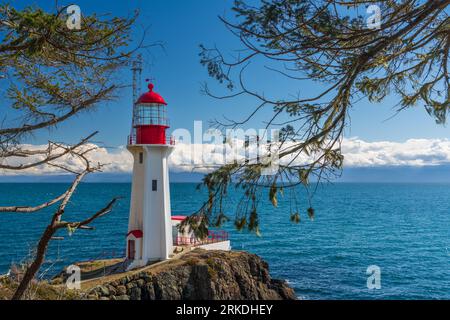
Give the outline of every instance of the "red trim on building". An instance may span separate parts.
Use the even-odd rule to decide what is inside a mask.
[[[175,215],[171,217],[171,220],[182,221],[186,219],[188,217],[186,216],[179,215]]]
[[[127,237],[131,234],[136,238],[142,238],[143,236],[143,232],[140,230],[133,230],[129,232],[128,231]]]

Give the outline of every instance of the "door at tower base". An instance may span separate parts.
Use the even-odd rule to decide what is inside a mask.
[[[127,235],[126,239],[127,243],[126,256],[127,260],[132,261],[128,269],[143,266],[147,263],[142,259],[142,248],[143,234],[142,230],[131,230]]]

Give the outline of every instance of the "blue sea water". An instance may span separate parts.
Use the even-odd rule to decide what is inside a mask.
[[[225,227],[230,233],[233,248],[258,254],[268,262],[272,276],[287,280],[301,299],[450,299],[450,184],[371,184],[341,183],[324,185],[318,189],[313,201],[316,212],[316,220],[310,221],[304,213],[300,224],[292,224],[289,220],[289,200],[281,198],[276,209],[265,199],[259,208],[262,237],[238,232],[230,225]],[[43,271],[48,268],[47,276],[60,270],[62,266],[78,261],[101,257],[103,253],[122,252],[124,248],[131,184],[109,184],[94,183],[80,185],[65,214],[65,220],[79,219],[88,216],[100,208],[114,196],[124,196],[113,212],[95,222],[96,231],[78,230],[70,237],[65,229],[58,234],[66,239],[52,242]],[[5,273],[12,262],[22,260],[35,244],[50,218],[53,211],[47,209],[33,214],[0,213],[0,273]],[[38,204],[61,193],[68,186],[64,184],[18,184],[0,184],[0,205],[23,205]],[[195,190],[195,184],[171,184],[172,214],[189,214],[197,209],[202,200],[202,193]],[[366,269],[371,265],[378,265],[381,270],[381,289],[368,290]],[[238,193],[230,193],[230,206],[237,201]],[[307,204],[306,199],[300,195],[300,199],[305,199],[302,210],[306,212]]]

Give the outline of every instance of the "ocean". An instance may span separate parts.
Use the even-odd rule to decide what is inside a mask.
[[[229,231],[233,249],[248,251],[259,255],[268,262],[273,277],[287,280],[300,299],[450,299],[450,184],[378,184],[339,183],[320,185],[313,199],[315,219],[311,222],[306,215],[307,201],[303,194],[299,195],[302,214],[300,224],[290,223],[288,198],[280,198],[278,207],[274,209],[266,198],[262,201],[259,209],[261,230],[261,236],[235,230],[231,222],[223,228]],[[88,216],[103,206],[114,196],[123,197],[112,212],[94,223],[96,230],[78,230],[71,236],[63,229],[58,235],[65,239],[52,242],[47,257],[47,262],[41,270],[40,276],[46,278],[60,271],[62,267],[77,261],[123,255],[125,245],[131,185],[126,183],[85,183],[80,186],[65,213],[65,220],[78,219]],[[21,261],[30,253],[50,219],[52,211],[48,209],[30,214],[0,213],[0,273],[6,273],[12,263]],[[36,205],[63,192],[68,185],[57,183],[2,183],[0,187],[0,205]],[[196,183],[171,184],[172,211],[174,215],[191,213],[197,209],[204,197],[204,193],[196,191]],[[381,289],[367,289],[367,268],[373,265],[380,267]],[[239,196],[238,191],[230,193],[229,208],[233,208]]]

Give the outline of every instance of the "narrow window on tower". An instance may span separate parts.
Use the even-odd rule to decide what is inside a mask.
[[[157,180],[152,180],[152,191],[157,191]]]
[[[141,151],[139,154],[139,163],[142,164],[143,162],[143,154]]]

